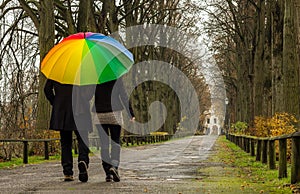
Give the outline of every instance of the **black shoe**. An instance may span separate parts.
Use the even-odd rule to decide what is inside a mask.
[[[109,170],[113,177],[113,181],[115,182],[119,182],[120,181],[120,177],[118,173],[118,171],[115,167],[111,167]]]
[[[109,174],[110,175],[107,175],[105,179],[107,183],[108,182],[112,182],[113,180],[113,176]]]
[[[68,182],[69,181],[74,181],[74,179],[72,175],[65,175],[64,177],[64,181]]]
[[[79,172],[79,180],[82,182],[86,182],[88,181],[88,177],[87,166],[85,162],[84,161],[80,161],[78,164]]]

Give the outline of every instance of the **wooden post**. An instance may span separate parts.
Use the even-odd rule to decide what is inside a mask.
[[[247,141],[246,137],[242,137],[242,149],[246,152]]]
[[[300,136],[293,136],[292,139],[292,154],[291,171],[291,182],[292,184],[299,183],[300,181]]]
[[[286,159],[287,151],[287,140],[285,139],[280,139],[279,142],[279,174],[278,178],[286,178],[287,176],[287,157]]]
[[[44,151],[45,155],[45,160],[49,160],[49,154],[48,141],[44,141],[44,145],[45,153]]]
[[[133,146],[134,144],[134,140],[133,136],[130,136],[131,145]]]
[[[23,143],[24,147],[23,145],[23,162],[24,164],[28,164],[28,141],[25,141],[24,139]]]
[[[275,140],[269,140],[268,143],[269,143],[268,146],[268,161],[269,169],[275,169],[276,167],[275,147]]]
[[[245,138],[243,137],[241,137],[241,147],[245,152],[245,144],[244,141],[245,143]]]
[[[255,140],[253,139],[250,140],[251,144],[251,148],[250,146],[251,150],[250,149],[251,156],[255,156]]]
[[[257,150],[256,157],[256,161],[261,161],[261,148],[262,140],[258,139],[257,142]]]
[[[262,148],[262,163],[266,164],[267,163],[268,153],[268,140],[263,140],[262,143],[263,143]]]
[[[129,146],[129,138],[128,137],[124,137],[126,142],[126,146]]]
[[[240,135],[239,137],[239,146],[242,150],[243,148],[243,139]]]
[[[249,153],[250,153],[250,143],[251,139],[247,137],[246,140],[246,152]]]

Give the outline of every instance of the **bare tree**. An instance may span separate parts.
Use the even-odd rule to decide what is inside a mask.
[[[198,7],[189,1],[182,1],[176,0],[168,1],[164,0],[148,1],[141,0],[137,1],[126,0],[120,1],[107,1],[85,0],[76,1],[54,0],[37,0],[33,1],[23,0],[15,0],[11,1],[3,1],[0,6],[1,10],[0,20],[4,21],[1,25],[1,60],[1,67],[2,77],[10,77],[2,82],[8,84],[12,87],[19,87],[9,92],[7,92],[1,96],[1,107],[5,107],[3,99],[8,99],[14,96],[18,95],[21,100],[15,102],[16,107],[15,112],[29,101],[32,103],[32,119],[36,129],[48,129],[50,106],[43,94],[43,89],[46,78],[38,71],[39,67],[39,60],[44,58],[48,51],[63,38],[71,34],[81,31],[91,31],[100,32],[107,35],[111,34],[117,31],[121,31],[128,27],[140,24],[157,24],[171,26],[178,28],[192,36],[197,36],[201,33],[196,26],[198,13]],[[170,62],[186,74],[198,88],[202,88],[203,78],[196,78],[199,74],[197,63],[192,61],[187,57],[163,47],[147,46],[139,48],[131,48],[137,61],[153,59]],[[174,130],[174,127],[180,119],[177,114],[179,105],[174,92],[167,88],[167,86],[157,84],[153,87],[162,89],[151,97],[159,98],[168,101],[175,100],[174,106],[168,105],[172,113],[168,125],[165,130]],[[137,100],[135,104],[141,106],[145,100],[141,92],[137,92]],[[24,78],[30,73],[34,73],[34,79],[28,79],[30,83],[24,84]],[[177,37],[178,44],[187,45],[184,41],[190,41],[181,37]],[[18,58],[12,54],[23,51],[23,58]],[[120,36],[119,38],[124,44],[132,38],[126,36],[126,40],[121,39],[125,37]],[[190,54],[194,52],[187,47],[184,52]],[[9,63],[13,67],[9,70],[5,70]],[[150,87],[151,83],[146,83],[142,87]],[[167,41],[163,36],[159,36],[162,37],[159,41]],[[12,72],[14,73],[12,77],[6,76]],[[21,115],[16,115],[15,120],[19,119]],[[20,91],[26,91],[25,94],[20,94]],[[27,113],[23,112],[23,119]],[[26,68],[22,65],[26,63]],[[171,124],[172,120],[176,121]]]
[[[299,30],[299,19],[296,14],[297,1],[249,0],[229,0],[225,2],[207,1],[206,7],[210,19],[207,25],[207,33],[212,39],[212,46],[217,61],[222,69],[233,69],[232,73],[226,75],[231,80],[227,88],[231,88],[236,91],[229,93],[236,94],[230,98],[236,103],[234,114],[237,120],[249,122],[251,127],[255,116],[271,116],[276,112],[287,112],[299,116],[299,94],[296,88],[299,87],[299,51],[296,45],[300,43],[297,39],[297,30]]]

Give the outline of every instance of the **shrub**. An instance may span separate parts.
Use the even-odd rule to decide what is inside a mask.
[[[237,121],[237,122],[232,124],[231,127],[230,132],[232,132],[236,134],[245,134],[246,130],[247,130],[248,126],[246,122]]]
[[[296,130],[295,126],[299,121],[293,115],[286,113],[276,113],[273,117],[269,118],[263,117],[255,117],[255,130],[253,130],[251,135],[253,135],[259,137],[272,137],[279,136],[292,133],[297,131]],[[290,159],[291,155],[291,142],[289,139],[287,142],[287,158]],[[276,151],[277,157],[279,152],[279,148],[278,141],[276,141]]]
[[[274,117],[269,118],[263,117],[255,117],[255,122],[254,120],[255,126],[255,130],[252,131],[252,135],[260,137],[271,137],[283,135],[292,133],[296,131],[295,125],[298,121],[297,120],[293,115],[286,113],[275,113]]]

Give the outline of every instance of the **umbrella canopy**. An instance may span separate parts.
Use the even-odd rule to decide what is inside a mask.
[[[48,78],[64,84],[82,85],[99,84],[116,79],[127,73],[134,62],[132,53],[131,53],[121,44],[113,38],[99,33],[85,32],[75,34],[71,35],[65,38],[50,50],[43,60],[40,68],[42,73]]]

